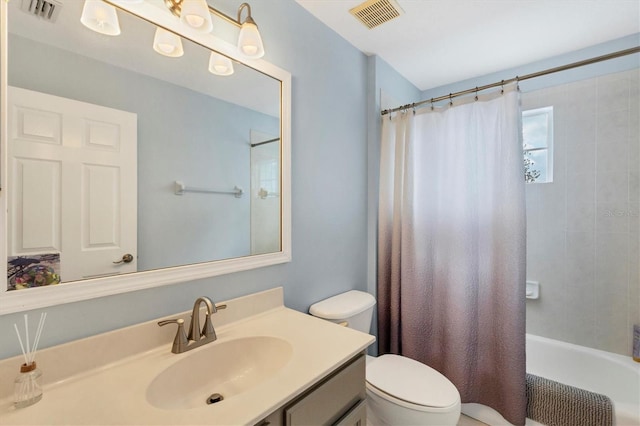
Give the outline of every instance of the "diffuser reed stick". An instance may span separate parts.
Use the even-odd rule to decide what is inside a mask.
[[[34,340],[33,349],[31,353],[31,356],[29,360],[31,362],[35,362],[35,354],[36,354],[43,328],[46,320],[47,313],[46,312],[42,314],[41,315],[40,320],[36,331],[36,335]]]
[[[24,347],[17,325],[14,322],[14,328],[16,332],[19,342],[22,352],[25,362],[26,365],[28,362],[27,356]]]

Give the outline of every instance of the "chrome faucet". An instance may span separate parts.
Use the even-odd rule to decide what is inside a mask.
[[[196,299],[193,307],[188,335],[184,332],[184,319],[171,319],[158,322],[159,326],[176,323],[178,327],[172,348],[172,352],[177,354],[185,352],[205,344],[215,341],[217,337],[210,317],[220,309],[225,309],[226,305],[222,304],[217,306],[207,297],[203,296]],[[201,303],[206,304],[206,314],[204,327],[200,330],[200,317],[199,312]]]

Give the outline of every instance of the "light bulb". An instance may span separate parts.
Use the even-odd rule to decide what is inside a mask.
[[[188,25],[195,29],[201,28],[200,27],[205,23],[205,19],[202,16],[190,14],[185,16],[186,22],[187,20]]]
[[[221,55],[215,52],[211,52],[209,63],[209,71],[215,75],[226,76],[230,75],[234,73],[233,65],[231,61],[228,57]]]
[[[252,45],[243,45],[242,48],[243,52],[248,56],[252,56],[256,54],[258,50],[258,46]]]
[[[181,4],[181,12],[180,19],[183,24],[196,31],[205,33],[211,31],[213,27],[211,16],[206,0],[183,0]]]
[[[85,0],[80,20],[83,25],[92,30],[99,33],[112,36],[119,35],[121,32],[117,15],[116,10],[114,7],[99,0]]]
[[[165,56],[172,57],[181,57],[184,53],[180,37],[173,33],[158,27],[156,30],[154,37],[153,47],[155,51]]]
[[[170,54],[175,51],[176,48],[173,45],[165,43],[159,43],[158,46],[159,49],[163,52],[167,54]]]
[[[238,48],[243,54],[249,58],[256,59],[261,58],[264,54],[264,49],[261,37],[257,27],[254,23],[246,22],[242,24],[238,40]]]

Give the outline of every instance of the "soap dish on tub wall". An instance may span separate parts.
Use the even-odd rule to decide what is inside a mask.
[[[539,282],[535,281],[526,281],[526,298],[529,299],[539,299]]]

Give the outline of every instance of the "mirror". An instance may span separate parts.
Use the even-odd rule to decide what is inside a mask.
[[[31,2],[13,1],[3,11],[8,18],[8,34],[3,34],[9,56],[3,65],[7,82],[4,115],[2,201],[8,211],[5,247],[7,285],[0,308],[4,313],[24,304],[35,307],[166,284],[284,262],[290,260],[289,153],[289,124],[290,74],[261,60],[235,60],[230,77],[209,73],[211,47],[233,57],[228,43],[210,34],[182,37],[183,56],[176,58],[159,55],[152,47],[157,25],[179,33],[179,23],[158,0],[136,4],[113,1],[135,13],[117,10],[122,33],[116,37],[94,33],[80,23],[83,1],[65,2],[52,23],[22,9]]]

